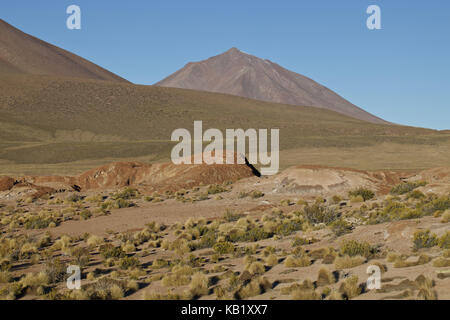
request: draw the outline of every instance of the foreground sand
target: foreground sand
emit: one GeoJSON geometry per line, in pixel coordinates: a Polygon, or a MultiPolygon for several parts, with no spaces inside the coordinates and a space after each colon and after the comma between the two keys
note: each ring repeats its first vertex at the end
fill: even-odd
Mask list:
{"type": "MultiPolygon", "coordinates": [[[[112,187],[117,181],[103,185],[90,181],[91,189],[84,185],[79,193],[73,190],[60,179],[27,178],[0,193],[1,244],[0,249],[0,294],[3,299],[413,299],[450,299],[450,212],[450,169],[442,168],[413,173],[389,172],[372,172],[314,167],[292,167],[271,178],[250,177],[244,167],[235,171],[247,177],[227,183],[227,175],[215,174],[216,183],[197,181],[193,184],[171,186],[158,180],[159,191],[151,186],[146,177],[136,185],[112,187]],[[70,290],[66,288],[67,265],[79,265],[82,270],[82,290],[70,290]],[[381,290],[369,290],[366,285],[368,267],[376,265],[381,272],[381,290]]],[[[92,177],[98,177],[100,171],[92,170],[92,177]]],[[[194,175],[201,175],[201,170],[194,170],[194,175]]]]}

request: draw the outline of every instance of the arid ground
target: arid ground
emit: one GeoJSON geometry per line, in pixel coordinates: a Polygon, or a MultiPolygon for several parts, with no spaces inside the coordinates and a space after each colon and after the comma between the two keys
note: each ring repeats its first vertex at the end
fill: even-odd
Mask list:
{"type": "Polygon", "coordinates": [[[0,277],[0,296],[9,299],[391,299],[450,299],[450,168],[439,168],[420,171],[366,171],[315,166],[293,166],[272,177],[255,177],[246,165],[221,166],[160,164],[150,165],[136,162],[110,164],[73,177],[4,177],[0,179],[1,272],[0,277]],[[79,265],[82,271],[82,289],[68,290],[66,284],[68,265],[79,265]],[[381,274],[381,289],[367,288],[368,266],[376,266],[381,274]]]}

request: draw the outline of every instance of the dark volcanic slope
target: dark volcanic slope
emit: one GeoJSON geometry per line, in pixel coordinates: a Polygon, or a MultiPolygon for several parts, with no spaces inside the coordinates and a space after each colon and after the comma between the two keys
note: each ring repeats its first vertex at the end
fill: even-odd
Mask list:
{"type": "Polygon", "coordinates": [[[38,39],[17,29],[0,19],[0,74],[7,73],[16,73],[38,75],[47,75],[82,78],[113,81],[126,82],[126,80],[84,59],[76,55],[38,39]]]}
{"type": "Polygon", "coordinates": [[[183,68],[155,85],[159,86],[191,89],[230,94],[266,101],[303,106],[311,106],[329,109],[358,119],[375,123],[386,123],[385,121],[371,114],[352,104],[329,89],[306,77],[283,68],[277,64],[242,52],[235,48],[233,48],[222,54],[197,63],[189,63],[183,68]]]}

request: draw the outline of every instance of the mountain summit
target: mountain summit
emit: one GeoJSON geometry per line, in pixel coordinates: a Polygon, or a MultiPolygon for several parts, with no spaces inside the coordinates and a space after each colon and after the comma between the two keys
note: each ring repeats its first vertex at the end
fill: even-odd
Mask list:
{"type": "Polygon", "coordinates": [[[0,19],[0,75],[6,73],[10,74],[41,75],[103,80],[123,82],[127,82],[126,80],[74,54],[29,35],[21,31],[0,19]]]}
{"type": "Polygon", "coordinates": [[[183,68],[157,83],[156,86],[181,88],[199,90],[229,94],[266,101],[303,106],[310,106],[328,109],[358,119],[375,123],[386,123],[385,121],[373,115],[354,105],[329,89],[304,76],[283,68],[277,64],[243,52],[236,48],[232,48],[224,53],[199,62],[189,63],[183,68]]]}

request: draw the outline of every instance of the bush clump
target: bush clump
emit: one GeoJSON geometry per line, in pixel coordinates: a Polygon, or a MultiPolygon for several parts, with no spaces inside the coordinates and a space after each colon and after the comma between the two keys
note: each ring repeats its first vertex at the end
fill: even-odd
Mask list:
{"type": "Polygon", "coordinates": [[[430,230],[420,231],[421,230],[414,232],[413,239],[414,249],[417,250],[423,248],[430,248],[435,246],[438,245],[438,239],[436,235],[435,234],[431,234],[430,230]]]}
{"type": "Polygon", "coordinates": [[[322,223],[327,224],[331,223],[336,220],[340,216],[331,208],[325,207],[318,204],[311,205],[313,206],[306,205],[304,209],[303,210],[303,214],[309,223],[313,224],[317,224],[322,223]]]}
{"type": "Polygon", "coordinates": [[[124,190],[118,193],[114,194],[111,198],[115,200],[120,200],[118,199],[127,200],[132,199],[137,197],[138,193],[137,189],[131,188],[125,188],[124,190]]]}
{"type": "Polygon", "coordinates": [[[439,247],[443,248],[444,249],[450,249],[450,233],[448,230],[443,236],[439,238],[438,243],[439,247]]]}
{"type": "Polygon", "coordinates": [[[408,193],[421,186],[425,186],[427,182],[421,181],[418,182],[407,182],[399,184],[393,187],[390,192],[393,195],[402,195],[408,193]]]}
{"type": "Polygon", "coordinates": [[[362,197],[364,201],[370,200],[370,199],[374,198],[375,194],[372,190],[361,187],[361,188],[356,189],[351,191],[348,193],[350,197],[354,197],[355,198],[359,196],[361,196],[362,197]]]}
{"type": "Polygon", "coordinates": [[[222,241],[224,242],[217,242],[213,247],[214,251],[215,251],[220,254],[230,254],[234,252],[235,250],[234,244],[230,242],[226,241],[222,241]]]}
{"type": "Polygon", "coordinates": [[[369,243],[365,242],[360,242],[353,240],[347,240],[349,241],[344,241],[341,246],[341,250],[340,250],[342,255],[347,255],[351,257],[358,256],[362,256],[368,258],[374,254],[375,250],[369,243]]]}
{"type": "Polygon", "coordinates": [[[116,247],[111,244],[107,244],[100,247],[100,253],[105,259],[114,258],[120,258],[125,257],[126,254],[125,253],[122,249],[121,247],[116,247]]]}

